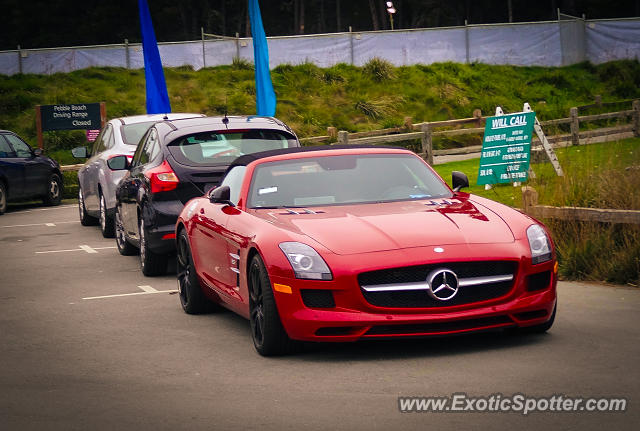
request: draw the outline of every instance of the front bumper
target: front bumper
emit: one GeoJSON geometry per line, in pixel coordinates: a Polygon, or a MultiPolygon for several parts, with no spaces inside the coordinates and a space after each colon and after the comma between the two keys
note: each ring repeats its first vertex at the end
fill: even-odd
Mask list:
{"type": "Polygon", "coordinates": [[[282,323],[287,333],[292,339],[310,341],[343,342],[374,338],[438,336],[513,327],[524,327],[544,324],[550,319],[556,304],[556,294],[557,274],[554,260],[533,267],[522,260],[512,287],[506,295],[485,301],[449,307],[429,308],[391,308],[374,306],[367,302],[357,286],[346,287],[338,282],[325,282],[298,280],[285,277],[272,276],[272,283],[291,287],[291,293],[283,293],[274,288],[275,295],[282,323]],[[317,308],[305,306],[300,289],[319,289],[331,291],[336,305],[331,308],[317,308]],[[546,284],[531,291],[530,275],[545,273],[551,274],[546,284]]]}

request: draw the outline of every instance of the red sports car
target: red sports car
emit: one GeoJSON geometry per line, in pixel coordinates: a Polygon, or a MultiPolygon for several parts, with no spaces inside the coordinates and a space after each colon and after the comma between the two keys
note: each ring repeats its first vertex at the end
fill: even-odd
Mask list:
{"type": "Polygon", "coordinates": [[[221,305],[249,319],[254,346],[262,356],[288,353],[295,340],[336,342],[375,338],[429,336],[503,328],[519,328],[525,331],[543,332],[550,328],[555,317],[557,272],[554,245],[546,228],[539,222],[503,204],[458,191],[469,184],[465,174],[453,172],[453,190],[418,156],[405,149],[379,148],[310,147],[268,151],[239,157],[228,169],[220,186],[205,196],[188,202],[176,223],[180,302],[187,313],[201,313],[221,305]]]}

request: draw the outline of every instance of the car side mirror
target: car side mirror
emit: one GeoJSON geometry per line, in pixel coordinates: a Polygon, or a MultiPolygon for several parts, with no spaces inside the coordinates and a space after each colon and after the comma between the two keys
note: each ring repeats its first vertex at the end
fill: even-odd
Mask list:
{"type": "Polygon", "coordinates": [[[469,187],[469,182],[468,178],[464,173],[457,171],[453,171],[452,174],[452,184],[453,190],[454,192],[458,192],[461,188],[469,187]]]}
{"type": "Polygon", "coordinates": [[[212,190],[209,194],[209,199],[211,203],[216,203],[225,204],[233,207],[236,205],[230,201],[230,186],[221,186],[223,187],[218,187],[212,190]]]}
{"type": "Polygon", "coordinates": [[[73,157],[78,158],[88,158],[88,149],[85,147],[77,147],[71,150],[73,157]]]}
{"type": "Polygon", "coordinates": [[[107,160],[107,164],[110,169],[114,171],[127,170],[130,166],[129,161],[126,155],[119,155],[112,157],[107,160]]]}
{"type": "Polygon", "coordinates": [[[37,158],[37,156],[41,156],[43,154],[43,150],[39,148],[36,148],[33,152],[33,153],[37,158]]]}

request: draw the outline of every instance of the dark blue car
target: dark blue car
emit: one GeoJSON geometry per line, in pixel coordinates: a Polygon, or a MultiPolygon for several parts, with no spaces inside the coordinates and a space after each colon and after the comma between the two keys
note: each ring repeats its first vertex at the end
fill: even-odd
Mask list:
{"type": "Polygon", "coordinates": [[[63,182],[59,164],[48,157],[42,155],[42,151],[38,149],[34,150],[16,134],[10,131],[0,130],[0,215],[5,212],[9,201],[36,199],[42,199],[46,205],[59,205],[63,192],[63,182]]]}

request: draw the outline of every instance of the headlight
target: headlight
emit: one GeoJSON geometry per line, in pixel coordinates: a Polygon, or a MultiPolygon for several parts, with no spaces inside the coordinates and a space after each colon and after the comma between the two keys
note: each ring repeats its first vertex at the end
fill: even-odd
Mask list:
{"type": "Polygon", "coordinates": [[[531,225],[527,230],[527,236],[529,243],[532,256],[532,264],[538,264],[550,260],[552,256],[550,241],[544,229],[539,225],[531,225]]]}
{"type": "Polygon", "coordinates": [[[297,242],[282,242],[279,246],[286,256],[294,271],[296,278],[304,279],[327,280],[332,280],[332,275],[330,270],[325,262],[313,248],[305,244],[297,242]]]}

